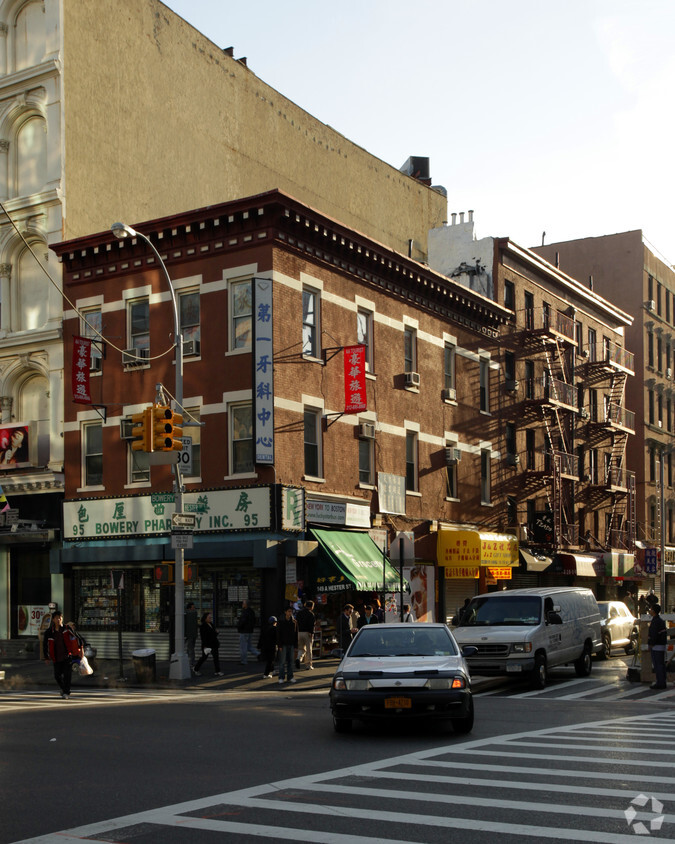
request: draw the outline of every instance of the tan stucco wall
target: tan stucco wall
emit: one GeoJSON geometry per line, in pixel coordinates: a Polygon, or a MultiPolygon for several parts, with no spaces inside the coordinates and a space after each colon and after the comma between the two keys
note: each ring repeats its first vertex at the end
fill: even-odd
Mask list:
{"type": "Polygon", "coordinates": [[[278,188],[400,252],[407,252],[409,238],[414,240],[413,258],[424,257],[427,231],[446,220],[446,199],[358,147],[290,102],[156,0],[64,0],[64,46],[63,51],[66,199],[64,238],[69,239],[106,228],[118,218],[131,223],[278,188]]]}

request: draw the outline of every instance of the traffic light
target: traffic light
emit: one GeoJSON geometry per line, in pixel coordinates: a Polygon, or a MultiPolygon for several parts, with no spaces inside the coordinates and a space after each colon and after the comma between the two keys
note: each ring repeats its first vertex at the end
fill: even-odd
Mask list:
{"type": "Polygon", "coordinates": [[[190,562],[184,562],[184,582],[188,583],[197,581],[198,577],[198,565],[190,562]]]}
{"type": "Polygon", "coordinates": [[[174,564],[164,563],[162,564],[154,565],[154,579],[156,583],[164,584],[165,585],[174,583],[174,564]]]}
{"type": "Polygon", "coordinates": [[[154,421],[153,424],[153,443],[155,451],[182,451],[183,445],[181,438],[183,433],[181,427],[183,419],[181,415],[172,411],[170,407],[166,405],[152,407],[154,421]]]}
{"type": "Polygon", "coordinates": [[[153,422],[152,407],[148,407],[141,412],[132,415],[132,421],[136,427],[132,427],[132,435],[134,439],[132,443],[132,450],[137,451],[143,451],[149,453],[153,451],[153,422]]]}

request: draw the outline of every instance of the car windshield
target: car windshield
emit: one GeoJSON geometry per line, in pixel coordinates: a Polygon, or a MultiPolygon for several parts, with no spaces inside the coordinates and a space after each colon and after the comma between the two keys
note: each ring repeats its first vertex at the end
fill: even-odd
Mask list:
{"type": "Polygon", "coordinates": [[[426,628],[423,624],[409,625],[404,628],[390,628],[386,625],[374,625],[363,628],[349,650],[349,657],[367,657],[371,656],[384,657],[409,656],[450,656],[457,655],[457,648],[448,631],[443,628],[426,628]]]}
{"type": "Polygon", "coordinates": [[[467,608],[463,613],[458,626],[534,626],[540,623],[541,615],[541,598],[533,596],[502,596],[498,597],[484,596],[473,599],[467,608]]]}

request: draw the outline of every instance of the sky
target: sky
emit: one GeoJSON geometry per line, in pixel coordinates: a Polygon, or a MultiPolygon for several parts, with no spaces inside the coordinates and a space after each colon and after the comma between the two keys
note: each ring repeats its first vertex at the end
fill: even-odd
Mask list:
{"type": "Polygon", "coordinates": [[[221,48],[233,46],[235,59],[246,56],[249,68],[268,85],[375,156],[399,169],[410,155],[429,157],[432,183],[447,188],[448,213],[474,210],[475,236],[508,236],[522,247],[641,229],[649,245],[664,262],[675,265],[675,223],[671,209],[675,195],[673,152],[675,145],[675,0],[355,0],[247,0],[163,0],[167,5],[221,48]]]}

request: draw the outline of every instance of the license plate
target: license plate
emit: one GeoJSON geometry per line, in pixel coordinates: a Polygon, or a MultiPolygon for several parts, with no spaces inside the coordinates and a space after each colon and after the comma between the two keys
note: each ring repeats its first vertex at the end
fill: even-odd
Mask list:
{"type": "Polygon", "coordinates": [[[412,702],[410,698],[404,697],[394,697],[392,698],[386,698],[384,702],[385,708],[389,709],[393,709],[412,708],[412,702]]]}
{"type": "Polygon", "coordinates": [[[518,664],[509,665],[507,664],[506,668],[507,672],[521,672],[522,670],[522,665],[518,664]]]}

